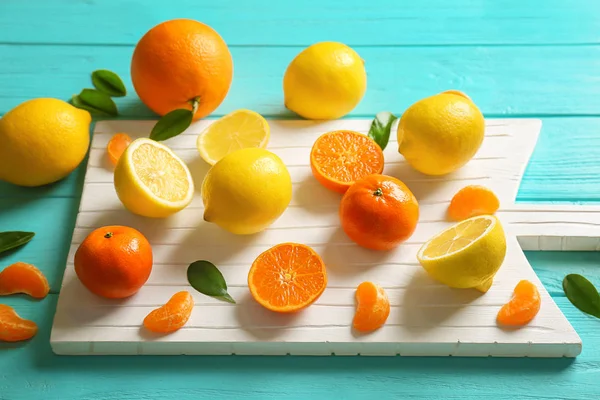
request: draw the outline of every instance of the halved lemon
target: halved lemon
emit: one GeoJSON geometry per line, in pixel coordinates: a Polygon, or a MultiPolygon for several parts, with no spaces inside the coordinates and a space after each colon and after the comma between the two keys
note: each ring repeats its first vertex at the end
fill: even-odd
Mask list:
{"type": "Polygon", "coordinates": [[[431,277],[440,282],[454,288],[473,288],[486,293],[491,286],[495,275],[503,263],[506,252],[506,244],[505,233],[499,220],[495,216],[485,215],[470,218],[460,222],[443,231],[432,238],[422,246],[417,255],[419,262],[431,277]]]}
{"type": "Polygon", "coordinates": [[[266,148],[270,137],[270,128],[264,117],[253,111],[245,109],[239,109],[217,120],[207,127],[197,138],[197,147],[201,157],[209,164],[213,165],[225,156],[237,150],[248,148],[266,148]]]}
{"type": "Polygon", "coordinates": [[[141,138],[133,141],[119,159],[114,172],[114,183],[117,194],[121,202],[129,211],[142,216],[156,218],[165,218],[183,209],[190,204],[194,193],[194,184],[189,170],[185,163],[168,147],[151,139],[141,138]]]}

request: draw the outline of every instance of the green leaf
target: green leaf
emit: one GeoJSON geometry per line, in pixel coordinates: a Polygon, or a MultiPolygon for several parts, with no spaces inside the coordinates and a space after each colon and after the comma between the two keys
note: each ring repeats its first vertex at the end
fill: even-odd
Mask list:
{"type": "Polygon", "coordinates": [[[23,245],[29,242],[36,234],[32,232],[18,231],[8,231],[6,232],[0,232],[0,253],[4,252],[9,250],[23,245]]]}
{"type": "Polygon", "coordinates": [[[94,89],[83,89],[80,94],[72,97],[72,102],[75,107],[81,108],[93,113],[103,115],[113,116],[113,117],[118,115],[117,107],[111,97],[104,93],[94,89]]]}
{"type": "Polygon", "coordinates": [[[176,109],[163,116],[156,124],[153,128],[150,135],[150,139],[157,141],[163,141],[176,136],[183,132],[191,125],[193,117],[193,112],[186,109],[176,109]]]}
{"type": "Polygon", "coordinates": [[[121,97],[126,96],[127,92],[124,84],[120,77],[115,73],[111,71],[107,70],[95,70],[91,76],[92,82],[95,88],[100,91],[110,96],[115,97],[121,97]]]}
{"type": "Polygon", "coordinates": [[[578,274],[568,274],[563,280],[563,289],[566,296],[573,305],[583,312],[591,315],[600,318],[600,295],[594,285],[584,277],[578,274]]]}
{"type": "Polygon", "coordinates": [[[224,277],[214,264],[205,260],[200,260],[193,263],[188,267],[187,274],[188,281],[192,287],[201,293],[227,302],[235,304],[235,300],[227,293],[227,286],[224,277]]]}
{"type": "Polygon", "coordinates": [[[388,143],[392,125],[398,117],[389,112],[379,112],[374,119],[369,130],[368,135],[373,140],[379,145],[382,150],[384,150],[388,143]]]}

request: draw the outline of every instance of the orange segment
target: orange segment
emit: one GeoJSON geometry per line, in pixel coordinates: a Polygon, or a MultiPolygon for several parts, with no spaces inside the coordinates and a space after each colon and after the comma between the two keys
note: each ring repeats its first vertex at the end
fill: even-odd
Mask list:
{"type": "Polygon", "coordinates": [[[38,299],[44,298],[49,292],[50,288],[47,280],[43,273],[33,265],[21,262],[17,262],[7,267],[0,272],[0,295],[7,295],[23,293],[38,299]]]}
{"type": "Polygon", "coordinates": [[[456,193],[452,199],[448,209],[448,215],[451,220],[460,221],[476,216],[485,215],[493,215],[498,209],[500,205],[497,197],[491,190],[483,186],[475,185],[470,185],[463,188],[456,193]]]}
{"type": "Polygon", "coordinates": [[[173,295],[166,304],[148,314],[143,321],[144,326],[150,331],[158,333],[170,333],[179,329],[185,325],[190,318],[194,305],[193,298],[189,292],[185,291],[181,291],[173,295]]]}
{"type": "Polygon", "coordinates": [[[344,193],[354,182],[371,174],[383,172],[384,162],[383,152],[377,143],[365,135],[354,131],[343,130],[329,132],[320,136],[313,145],[310,156],[311,169],[316,179],[325,187],[333,191],[344,193]]]}
{"type": "Polygon", "coordinates": [[[369,332],[380,328],[386,321],[390,312],[390,305],[388,297],[383,288],[378,285],[371,282],[362,282],[357,288],[355,297],[357,304],[355,315],[353,321],[353,326],[357,331],[364,332],[369,332]]]}
{"type": "Polygon", "coordinates": [[[294,243],[284,243],[275,246],[260,254],[253,263],[249,272],[248,279],[249,288],[253,297],[259,304],[272,311],[285,313],[298,311],[307,307],[318,299],[325,289],[327,282],[326,268],[320,256],[312,249],[306,245],[294,243]]]}
{"type": "Polygon", "coordinates": [[[109,159],[113,165],[116,165],[119,159],[128,146],[131,144],[132,140],[127,134],[123,133],[117,133],[112,137],[107,146],[107,152],[109,159]]]}
{"type": "Polygon", "coordinates": [[[516,326],[524,325],[530,322],[536,316],[539,311],[541,303],[541,299],[537,288],[532,282],[525,280],[521,280],[515,287],[512,299],[501,308],[497,315],[497,322],[503,325],[516,326]]]}
{"type": "Polygon", "coordinates": [[[38,328],[35,322],[21,318],[12,307],[6,305],[0,304],[0,341],[13,342],[28,340],[37,334],[38,328]]]}

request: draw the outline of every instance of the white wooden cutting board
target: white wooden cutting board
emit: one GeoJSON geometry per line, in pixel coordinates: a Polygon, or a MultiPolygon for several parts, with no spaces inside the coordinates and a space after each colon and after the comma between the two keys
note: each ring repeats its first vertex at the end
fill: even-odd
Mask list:
{"type": "MultiPolygon", "coordinates": [[[[112,169],[106,160],[105,146],[115,132],[126,132],[135,137],[148,135],[155,121],[103,121],[96,125],[81,203],[51,335],[51,346],[57,354],[174,354],[345,355],[573,357],[582,352],[580,339],[540,282],[521,250],[599,250],[600,209],[592,207],[513,204],[520,182],[542,126],[539,120],[487,120],[485,141],[475,158],[458,172],[442,178],[424,176],[412,170],[398,153],[394,135],[385,151],[386,163],[384,173],[401,178],[420,200],[421,217],[415,234],[404,244],[390,253],[365,250],[351,242],[339,227],[338,214],[339,195],[322,188],[312,176],[309,165],[309,150],[319,134],[336,129],[350,129],[367,133],[371,120],[348,119],[323,123],[294,120],[270,120],[271,138],[268,148],[280,156],[287,165],[293,180],[293,199],[289,208],[266,232],[249,237],[234,236],[204,221],[200,192],[188,208],[165,221],[134,216],[122,207],[113,188],[112,169]],[[488,293],[451,289],[431,280],[417,263],[416,254],[420,245],[447,226],[445,211],[453,194],[468,184],[488,185],[502,200],[498,215],[507,230],[507,257],[488,293]],[[153,245],[155,264],[148,282],[134,297],[118,301],[102,299],[88,292],[77,279],[72,265],[75,249],[94,228],[114,224],[129,225],[143,232],[153,245]],[[247,285],[247,273],[254,258],[273,245],[288,241],[310,244],[325,260],[329,278],[328,288],[314,305],[294,315],[279,315],[263,309],[251,298],[247,285]],[[391,300],[391,313],[385,326],[371,334],[357,335],[351,330],[355,287],[366,279],[384,286],[391,300]],[[522,279],[532,280],[541,291],[542,305],[539,313],[529,326],[507,331],[496,326],[495,318],[500,307],[510,299],[515,286],[522,279]],[[188,289],[197,303],[185,328],[166,336],[153,335],[141,328],[144,316],[167,301],[175,292],[188,289]],[[221,302],[196,292],[186,282],[186,268],[197,259],[207,259],[219,266],[238,305],[221,302]]],[[[197,134],[213,120],[194,123],[184,134],[165,142],[189,164],[199,191],[208,166],[199,158],[195,145],[197,134]]]]}

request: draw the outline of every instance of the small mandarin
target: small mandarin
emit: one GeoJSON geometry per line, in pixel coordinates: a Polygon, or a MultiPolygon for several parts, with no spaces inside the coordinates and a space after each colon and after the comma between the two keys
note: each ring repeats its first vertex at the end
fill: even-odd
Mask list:
{"type": "Polygon", "coordinates": [[[0,295],[9,295],[19,293],[23,293],[38,299],[44,298],[49,292],[50,288],[47,279],[41,271],[33,265],[21,262],[17,262],[7,267],[0,272],[0,295]]]}
{"type": "Polygon", "coordinates": [[[385,324],[390,312],[390,302],[383,288],[378,285],[371,282],[362,282],[357,288],[355,296],[357,305],[353,321],[353,328],[360,332],[369,332],[378,329],[385,324]]]}
{"type": "Polygon", "coordinates": [[[349,238],[362,247],[374,250],[391,250],[409,238],[415,231],[419,217],[419,205],[414,195],[404,183],[397,179],[386,175],[372,174],[355,182],[344,195],[341,201],[339,212],[342,228],[349,238]]]}
{"type": "Polygon", "coordinates": [[[133,295],[143,286],[149,277],[152,269],[153,258],[151,245],[141,232],[127,226],[107,226],[97,229],[90,233],[79,246],[74,257],[74,268],[79,279],[86,288],[97,295],[107,298],[125,298],[133,295]]]}
{"type": "Polygon", "coordinates": [[[454,195],[448,208],[448,216],[451,220],[460,221],[476,216],[485,215],[493,215],[500,207],[499,201],[494,192],[484,186],[476,185],[470,185],[461,189],[454,195]]]}

